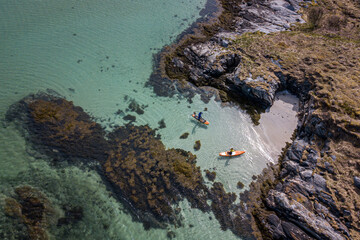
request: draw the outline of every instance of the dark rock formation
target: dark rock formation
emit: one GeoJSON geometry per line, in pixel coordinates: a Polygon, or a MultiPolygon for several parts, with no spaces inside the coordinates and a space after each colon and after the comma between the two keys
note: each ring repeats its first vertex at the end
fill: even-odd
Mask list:
{"type": "Polygon", "coordinates": [[[178,149],[172,149],[166,150],[163,144],[154,137],[154,132],[147,126],[138,127],[128,126],[119,128],[109,134],[110,144],[112,148],[108,158],[103,167],[105,176],[112,184],[115,190],[133,206],[134,210],[143,212],[137,216],[147,216],[146,212],[151,213],[154,217],[161,222],[166,220],[172,223],[177,223],[177,218],[175,211],[171,205],[176,203],[184,197],[188,199],[192,206],[204,211],[210,210],[206,202],[207,190],[199,169],[195,164],[195,156],[188,152],[178,149]]]}
{"type": "Polygon", "coordinates": [[[120,109],[119,109],[114,113],[117,115],[123,116],[124,115],[124,111],[120,109]]]}
{"type": "Polygon", "coordinates": [[[26,225],[28,233],[28,236],[30,239],[43,240],[49,239],[46,229],[56,221],[56,216],[55,212],[46,196],[38,190],[29,186],[23,186],[15,188],[16,196],[13,198],[5,198],[5,214],[10,217],[16,218],[26,225]]]}
{"type": "Polygon", "coordinates": [[[354,180],[354,185],[358,188],[360,189],[360,177],[356,177],[355,175],[354,180]]]}
{"type": "Polygon", "coordinates": [[[198,141],[195,141],[194,147],[193,147],[195,151],[199,150],[201,148],[201,144],[200,140],[196,140],[198,141]]]}
{"type": "Polygon", "coordinates": [[[144,105],[141,105],[137,103],[134,99],[132,99],[129,104],[127,109],[125,110],[128,111],[135,112],[140,115],[144,114],[144,109],[148,106],[144,105]]]}
{"type": "Polygon", "coordinates": [[[232,208],[234,203],[236,199],[236,194],[234,193],[226,193],[224,189],[222,184],[216,181],[211,189],[211,196],[212,202],[211,207],[214,214],[216,218],[220,223],[222,231],[223,230],[232,229],[233,231],[233,218],[230,213],[230,208],[232,208]]]}
{"type": "Polygon", "coordinates": [[[210,172],[209,170],[204,170],[206,174],[206,176],[210,181],[214,181],[216,177],[216,172],[212,171],[214,172],[210,172]]]}
{"type": "Polygon", "coordinates": [[[73,103],[62,98],[44,93],[38,93],[40,94],[30,95],[17,103],[11,106],[6,115],[7,121],[17,121],[29,134],[27,136],[34,146],[36,145],[38,150],[45,152],[45,153],[58,159],[63,155],[70,157],[91,160],[104,161],[106,158],[107,143],[104,137],[106,133],[99,124],[91,120],[91,117],[80,107],[75,107],[73,103]]]}
{"type": "Polygon", "coordinates": [[[284,217],[292,222],[296,222],[297,225],[302,229],[306,229],[314,238],[321,239],[345,239],[342,234],[337,232],[324,218],[316,216],[313,212],[308,210],[304,205],[296,200],[289,199],[285,193],[276,191],[271,189],[268,194],[267,201],[267,205],[270,209],[274,210],[284,217]]]}
{"type": "Polygon", "coordinates": [[[244,184],[240,181],[237,183],[237,187],[240,189],[243,189],[244,188],[244,184]]]}
{"type": "Polygon", "coordinates": [[[129,121],[131,123],[136,121],[136,117],[132,115],[129,114],[125,116],[122,118],[126,121],[129,121]]]}
{"type": "Polygon", "coordinates": [[[158,122],[160,130],[161,129],[166,128],[166,125],[164,119],[163,119],[158,122]]]}
{"type": "MultiPolygon", "coordinates": [[[[196,92],[202,92],[191,86],[193,84],[198,87],[205,86],[210,86],[219,90],[221,100],[228,101],[227,93],[236,98],[247,98],[255,102],[264,107],[271,106],[274,99],[275,93],[280,86],[280,80],[273,73],[272,77],[255,75],[240,76],[242,57],[237,53],[243,49],[232,49],[232,46],[237,37],[247,32],[255,32],[259,31],[267,33],[289,29],[291,23],[303,21],[297,12],[300,8],[299,1],[293,1],[289,2],[281,0],[263,1],[254,0],[246,3],[239,1],[220,1],[223,9],[216,23],[207,25],[201,26],[200,36],[193,36],[193,38],[183,40],[171,50],[162,56],[160,60],[160,67],[165,67],[162,70],[162,76],[180,80],[182,84],[177,84],[176,89],[183,92],[181,89],[191,89],[196,92]],[[190,84],[184,84],[184,80],[188,81],[190,84]]],[[[169,91],[174,83],[166,83],[165,79],[153,75],[149,83],[156,88],[163,86],[169,91]]],[[[157,93],[166,91],[156,89],[157,93]]],[[[210,92],[203,91],[204,95],[210,92]]]]}
{"type": "Polygon", "coordinates": [[[168,231],[167,233],[167,237],[168,239],[172,239],[176,237],[176,236],[175,232],[171,231],[168,231]]]}
{"type": "Polygon", "coordinates": [[[186,139],[188,137],[189,133],[187,132],[183,133],[180,137],[180,139],[186,139]]]}

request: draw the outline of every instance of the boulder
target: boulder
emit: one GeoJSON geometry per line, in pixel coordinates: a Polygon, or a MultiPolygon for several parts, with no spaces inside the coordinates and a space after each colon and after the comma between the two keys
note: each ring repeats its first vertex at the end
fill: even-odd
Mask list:
{"type": "Polygon", "coordinates": [[[196,140],[198,141],[195,141],[195,143],[193,147],[195,151],[197,151],[201,148],[201,144],[200,140],[196,140]]]}
{"type": "Polygon", "coordinates": [[[355,175],[354,180],[354,185],[358,188],[360,189],[360,177],[356,177],[355,175]]]}
{"type": "Polygon", "coordinates": [[[284,239],[286,236],[283,230],[283,228],[281,222],[281,221],[276,214],[270,214],[267,218],[267,228],[268,228],[271,235],[272,235],[272,239],[284,239]]]}
{"type": "Polygon", "coordinates": [[[316,186],[321,189],[325,190],[326,188],[326,181],[323,177],[318,174],[314,174],[314,182],[315,186],[316,186]]]}
{"type": "Polygon", "coordinates": [[[286,156],[291,160],[299,162],[302,157],[304,151],[307,144],[302,140],[295,140],[291,146],[291,148],[287,151],[286,156]]]}
{"type": "Polygon", "coordinates": [[[300,174],[303,180],[308,181],[312,178],[313,171],[311,170],[304,170],[306,171],[302,171],[300,174]]]}
{"type": "Polygon", "coordinates": [[[312,237],[320,239],[345,239],[342,235],[335,230],[326,220],[316,215],[312,212],[307,209],[307,208],[297,201],[289,199],[285,193],[276,191],[271,189],[266,200],[267,207],[268,206],[279,214],[296,223],[296,225],[302,229],[306,229],[310,233],[312,237]]]}
{"type": "Polygon", "coordinates": [[[311,237],[307,234],[304,231],[294,224],[290,222],[284,221],[281,223],[283,231],[286,235],[286,238],[282,238],[284,239],[305,240],[311,240],[315,238],[311,237]]]}

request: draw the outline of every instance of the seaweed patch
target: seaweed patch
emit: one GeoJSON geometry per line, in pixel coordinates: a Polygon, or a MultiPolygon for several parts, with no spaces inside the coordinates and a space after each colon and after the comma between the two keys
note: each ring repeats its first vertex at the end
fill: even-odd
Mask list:
{"type": "MultiPolygon", "coordinates": [[[[187,199],[192,208],[197,208],[204,212],[213,211],[217,219],[221,224],[223,229],[230,229],[241,236],[241,232],[232,226],[237,226],[234,221],[244,220],[239,211],[239,206],[235,205],[236,195],[232,193],[226,193],[221,183],[214,183],[211,189],[206,186],[200,168],[196,164],[196,155],[181,149],[166,149],[158,134],[148,126],[135,126],[130,123],[123,126],[116,126],[111,132],[107,132],[86,113],[79,107],[61,97],[51,95],[44,93],[34,94],[30,95],[11,106],[6,115],[6,121],[11,122],[16,122],[18,127],[22,130],[27,141],[37,150],[58,161],[81,162],[85,163],[90,161],[98,164],[98,170],[106,184],[108,183],[118,200],[123,202],[136,221],[142,221],[146,230],[150,227],[164,227],[168,224],[181,225],[181,209],[177,206],[181,200],[187,199]]],[[[76,223],[82,219],[83,213],[81,206],[64,206],[64,216],[57,221],[58,226],[76,223]]],[[[15,215],[19,212],[16,203],[12,201],[14,208],[8,215],[15,215]]],[[[212,182],[215,178],[216,172],[207,172],[207,176],[212,182]]],[[[137,118],[128,114],[125,118],[131,121],[137,118]]],[[[199,149],[201,144],[198,140],[195,147],[199,149]]]]}

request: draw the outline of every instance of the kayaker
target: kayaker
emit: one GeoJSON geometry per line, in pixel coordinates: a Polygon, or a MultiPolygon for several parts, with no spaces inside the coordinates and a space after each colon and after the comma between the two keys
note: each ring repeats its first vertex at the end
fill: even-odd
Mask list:
{"type": "Polygon", "coordinates": [[[202,116],[201,118],[202,112],[200,112],[199,111],[198,120],[201,120],[202,116]]]}
{"type": "Polygon", "coordinates": [[[230,155],[234,154],[233,153],[234,151],[235,153],[235,151],[232,147],[228,153],[230,155]]]}

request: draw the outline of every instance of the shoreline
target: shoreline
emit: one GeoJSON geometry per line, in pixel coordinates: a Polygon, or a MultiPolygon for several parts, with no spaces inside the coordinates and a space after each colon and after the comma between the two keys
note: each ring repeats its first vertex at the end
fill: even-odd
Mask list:
{"type": "MultiPolygon", "coordinates": [[[[193,38],[187,45],[174,49],[174,56],[158,55],[153,57],[163,57],[164,69],[153,69],[159,74],[153,83],[158,84],[158,93],[184,95],[191,104],[193,94],[199,93],[204,103],[215,94],[216,100],[232,105],[247,98],[253,112],[253,120],[262,113],[258,126],[252,127],[269,145],[282,151],[272,153],[276,163],[268,165],[259,176],[253,176],[249,189],[240,194],[240,204],[236,200],[239,194],[225,191],[224,185],[219,182],[206,183],[205,177],[196,164],[196,155],[181,149],[166,149],[154,129],[147,126],[120,125],[108,132],[81,107],[53,94],[33,94],[15,103],[7,110],[6,121],[17,126],[26,141],[35,147],[33,152],[49,156],[54,166],[62,161],[85,166],[97,171],[110,188],[112,195],[129,204],[131,215],[144,224],[145,229],[151,226],[164,227],[167,223],[180,227],[181,209],[174,206],[186,197],[193,207],[205,212],[212,211],[222,230],[229,230],[237,236],[248,239],[360,239],[360,217],[358,213],[360,201],[360,121],[358,83],[359,64],[356,57],[360,55],[360,42],[342,42],[343,38],[324,34],[332,15],[325,11],[322,27],[300,26],[292,32],[265,34],[257,32],[241,34],[227,30],[211,37],[212,27],[202,41],[193,38]],[[278,129],[289,128],[296,122],[294,133],[278,134],[278,129]],[[298,104],[288,95],[281,95],[284,90],[297,94],[298,104]],[[179,76],[179,80],[162,77],[161,73],[179,76]],[[346,49],[353,52],[349,55],[346,49]]],[[[254,10],[266,5],[256,6],[257,1],[251,1],[246,4],[231,0],[229,5],[235,4],[234,11],[249,7],[254,10]]],[[[15,205],[8,204],[10,216],[18,211],[15,205]]],[[[237,31],[243,23],[238,19],[232,27],[237,31]]],[[[353,13],[359,23],[360,11],[353,13]]],[[[249,23],[257,20],[246,14],[249,23]]],[[[275,5],[283,1],[270,1],[275,5]]],[[[345,21],[352,21],[351,15],[345,21]]]]}
{"type": "Polygon", "coordinates": [[[294,95],[286,91],[276,93],[274,104],[262,114],[258,125],[254,127],[255,130],[270,147],[271,156],[273,159],[273,163],[277,163],[279,157],[281,153],[282,149],[286,144],[286,142],[290,142],[293,132],[296,128],[299,122],[297,115],[299,111],[299,99],[294,95]],[[280,131],[283,129],[287,129],[287,131],[280,131]]]}
{"type": "MultiPolygon", "coordinates": [[[[155,92],[161,96],[173,95],[174,90],[190,99],[194,93],[200,93],[205,98],[210,95],[199,90],[205,86],[215,88],[219,98],[223,103],[230,100],[241,101],[245,98],[262,109],[272,107],[277,93],[282,90],[287,90],[297,95],[300,102],[298,110],[298,124],[290,143],[286,143],[277,163],[266,168],[250,186],[250,190],[240,194],[243,211],[251,218],[250,223],[252,230],[249,234],[258,239],[284,239],[298,237],[305,239],[348,239],[360,237],[359,217],[356,213],[360,183],[360,175],[356,170],[360,165],[359,127],[360,123],[356,118],[360,113],[356,109],[360,106],[350,98],[358,96],[354,89],[347,89],[345,94],[336,90],[333,85],[356,84],[356,78],[346,77],[353,72],[343,60],[346,56],[335,54],[339,49],[359,49],[358,42],[359,38],[349,26],[358,23],[359,10],[355,3],[350,1],[347,9],[351,14],[344,12],[338,16],[333,16],[340,5],[323,0],[314,5],[304,3],[300,6],[301,1],[281,4],[281,1],[270,1],[267,5],[255,0],[242,5],[234,1],[228,4],[240,12],[240,16],[230,15],[232,32],[224,30],[202,37],[194,37],[167,48],[159,54],[155,71],[149,81],[155,92]],[[269,26],[265,27],[265,33],[248,33],[253,29],[262,30],[261,23],[255,23],[259,16],[266,16],[269,26]],[[335,78],[329,72],[339,62],[344,72],[335,78]],[[264,10],[281,9],[283,14],[259,14],[258,9],[264,10]],[[268,34],[273,20],[289,24],[274,26],[276,34],[268,34]],[[289,10],[305,16],[306,22],[289,13],[289,10]],[[352,104],[344,106],[342,100],[334,101],[330,96],[337,99],[341,97],[352,104]],[[334,28],[330,19],[336,18],[338,23],[334,28]],[[326,69],[319,72],[313,65],[326,69]],[[351,199],[352,204],[348,205],[344,199],[351,199]],[[161,90],[161,86],[171,91],[166,92],[161,90]],[[290,26],[289,19],[293,19],[294,25],[290,26]],[[320,54],[325,54],[326,58],[319,58],[320,54]],[[292,33],[280,31],[290,29],[292,33]],[[340,41],[344,37],[348,42],[340,41]],[[345,24],[339,23],[342,18],[345,24]],[[308,40],[310,45],[304,45],[308,40]],[[329,84],[326,79],[333,81],[329,84]],[[332,4],[333,9],[327,7],[332,4]]],[[[255,109],[255,114],[251,115],[254,122],[259,121],[259,110],[255,109]]],[[[272,118],[263,113],[263,122],[273,122],[272,118]]],[[[269,134],[276,129],[268,129],[263,135],[269,134]]],[[[218,20],[223,21],[223,11],[218,20]]],[[[233,219],[235,225],[239,219],[233,219]]]]}

